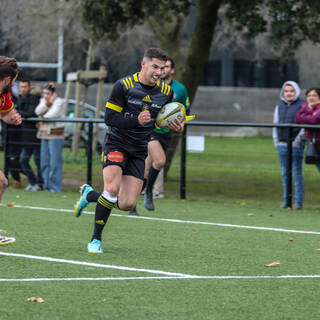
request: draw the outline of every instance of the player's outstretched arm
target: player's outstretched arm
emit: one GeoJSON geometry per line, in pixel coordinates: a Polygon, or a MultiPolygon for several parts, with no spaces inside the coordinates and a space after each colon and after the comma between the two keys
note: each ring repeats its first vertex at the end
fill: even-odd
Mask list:
{"type": "Polygon", "coordinates": [[[2,120],[7,123],[10,124],[17,125],[21,124],[22,121],[21,116],[15,109],[11,109],[10,111],[5,113],[1,113],[2,120]]]}

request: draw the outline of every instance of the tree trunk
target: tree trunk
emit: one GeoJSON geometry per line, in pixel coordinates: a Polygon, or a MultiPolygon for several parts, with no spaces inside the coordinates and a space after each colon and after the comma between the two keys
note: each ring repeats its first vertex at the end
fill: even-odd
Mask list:
{"type": "MultiPolygon", "coordinates": [[[[204,70],[208,60],[215,26],[219,9],[223,0],[199,0],[198,11],[194,34],[193,35],[186,62],[181,74],[179,81],[185,85],[188,91],[191,104],[194,99],[198,86],[203,76],[204,70]]],[[[170,167],[171,162],[178,145],[180,135],[173,134],[170,145],[166,153],[167,161],[164,169],[165,177],[170,167]]]]}

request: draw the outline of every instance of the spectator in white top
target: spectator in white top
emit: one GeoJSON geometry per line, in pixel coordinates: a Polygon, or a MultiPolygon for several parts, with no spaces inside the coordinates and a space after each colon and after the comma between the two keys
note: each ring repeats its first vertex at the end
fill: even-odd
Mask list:
{"type": "MultiPolygon", "coordinates": [[[[62,192],[62,152],[64,140],[64,124],[60,122],[40,122],[39,125],[37,137],[41,140],[41,170],[46,190],[52,192],[62,192]]],[[[39,117],[48,118],[65,118],[65,105],[63,99],[57,96],[56,91],[56,86],[52,83],[48,83],[43,90],[43,97],[40,101],[39,105],[36,107],[35,112],[39,117]]]]}

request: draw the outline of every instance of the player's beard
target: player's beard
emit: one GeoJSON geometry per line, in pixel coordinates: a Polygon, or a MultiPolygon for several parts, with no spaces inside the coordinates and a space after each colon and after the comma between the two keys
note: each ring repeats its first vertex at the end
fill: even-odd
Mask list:
{"type": "Polygon", "coordinates": [[[3,93],[5,94],[9,92],[12,86],[12,83],[11,82],[5,86],[2,90],[2,94],[3,93]]]}

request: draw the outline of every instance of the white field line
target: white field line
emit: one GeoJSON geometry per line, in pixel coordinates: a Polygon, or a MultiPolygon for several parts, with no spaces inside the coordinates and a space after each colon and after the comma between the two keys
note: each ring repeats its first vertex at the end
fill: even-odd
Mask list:
{"type": "Polygon", "coordinates": [[[38,256],[22,254],[3,252],[0,251],[0,255],[5,256],[23,258],[35,260],[39,260],[51,262],[64,263],[77,265],[93,267],[100,268],[113,269],[129,271],[140,272],[155,274],[159,274],[168,276],[187,277],[193,277],[193,275],[183,274],[179,273],[167,272],[160,270],[143,269],[139,268],[134,268],[122,266],[109,265],[101,264],[71,260],[62,259],[47,257],[38,256]]]}
{"type": "Polygon", "coordinates": [[[190,276],[186,276],[182,277],[178,276],[167,276],[145,277],[108,277],[86,278],[87,277],[79,278],[32,278],[10,279],[0,278],[0,282],[32,282],[55,281],[110,281],[147,280],[168,280],[177,279],[181,280],[196,279],[203,279],[226,280],[238,280],[245,279],[249,280],[252,279],[256,280],[267,279],[320,279],[320,275],[281,275],[279,276],[190,276]]]}
{"type": "MultiPolygon", "coordinates": [[[[195,221],[182,220],[176,219],[171,219],[152,217],[138,216],[134,216],[119,214],[110,214],[114,216],[132,219],[138,219],[156,221],[170,222],[186,224],[209,225],[223,227],[237,228],[248,229],[260,230],[280,232],[293,233],[307,234],[311,234],[320,235],[320,232],[312,231],[295,230],[278,228],[251,226],[242,225],[226,224],[209,222],[195,221]]],[[[52,211],[61,212],[74,213],[74,211],[69,209],[65,209],[47,208],[42,207],[26,206],[16,205],[13,207],[17,208],[30,209],[46,211],[52,211]]],[[[94,214],[94,212],[83,211],[83,214],[94,214]]],[[[0,204],[0,206],[5,206],[4,204],[0,204]]]]}

